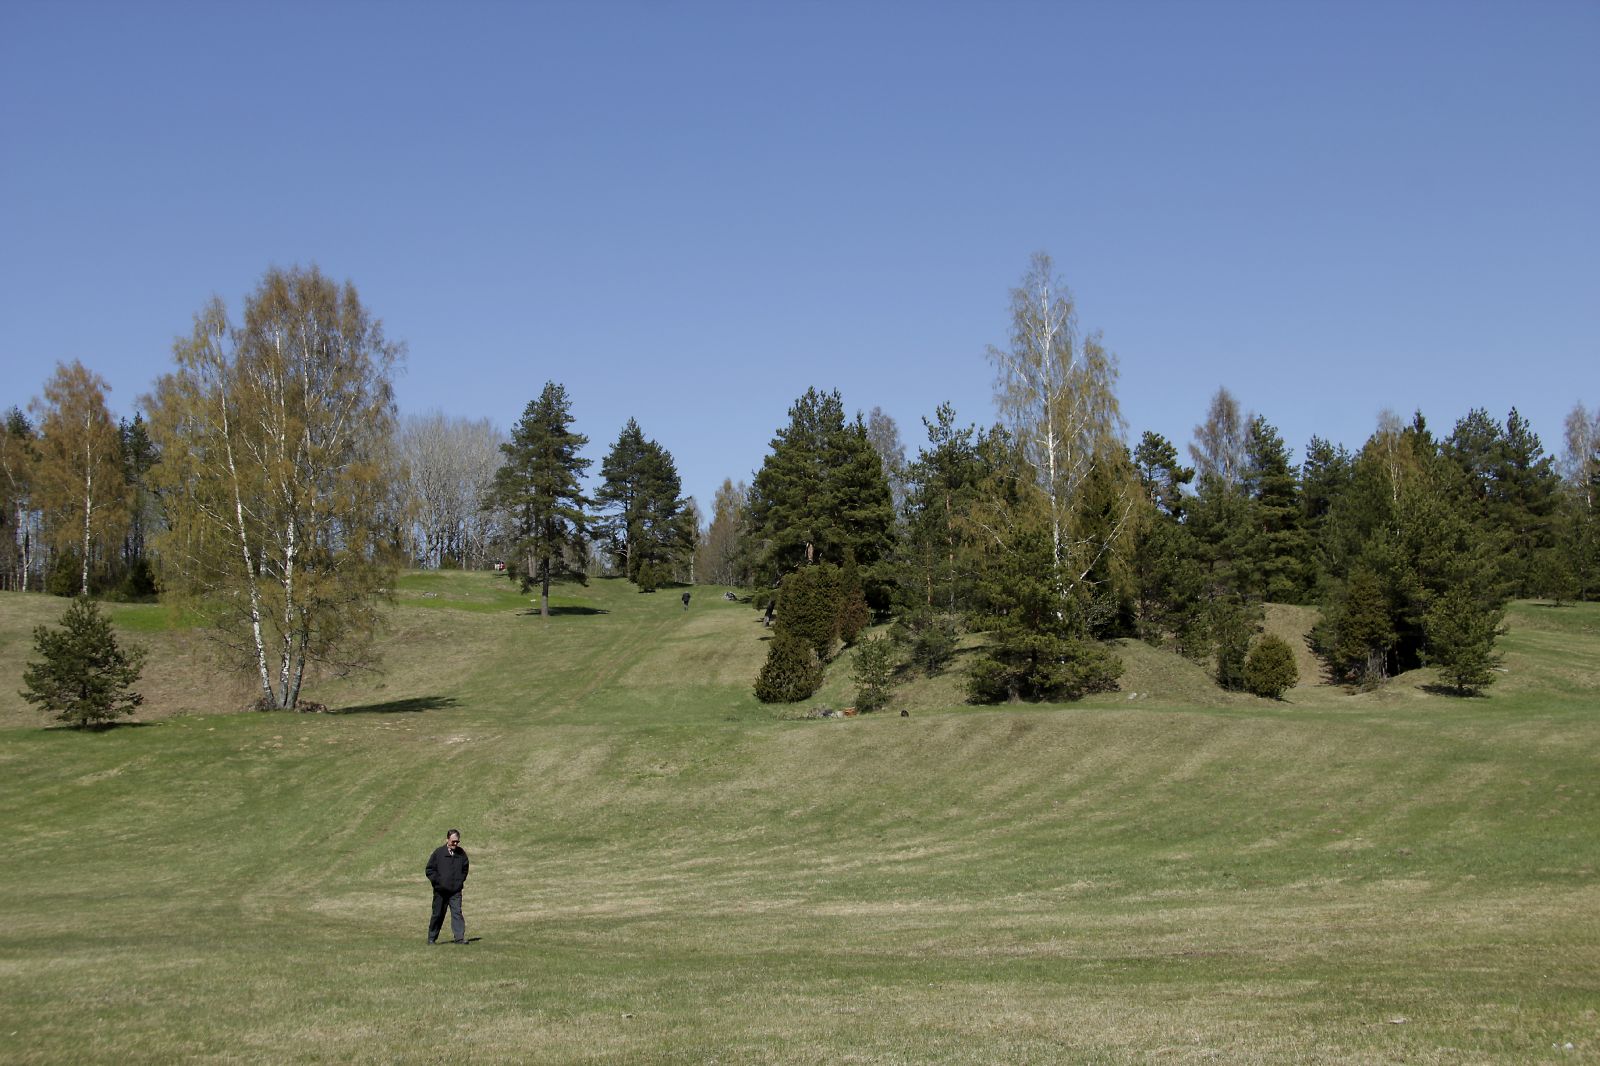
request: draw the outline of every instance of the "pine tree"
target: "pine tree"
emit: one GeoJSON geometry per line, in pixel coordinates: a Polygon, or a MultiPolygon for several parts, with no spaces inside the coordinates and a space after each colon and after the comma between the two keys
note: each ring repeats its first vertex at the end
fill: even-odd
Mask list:
{"type": "Polygon", "coordinates": [[[1193,481],[1195,470],[1180,464],[1176,447],[1163,435],[1146,430],[1132,456],[1134,465],[1147,498],[1162,514],[1175,519],[1182,519],[1184,508],[1183,486],[1193,481]]]}
{"type": "Polygon", "coordinates": [[[1427,659],[1437,667],[1441,678],[1461,695],[1474,695],[1492,683],[1501,657],[1493,650],[1504,611],[1494,602],[1464,583],[1452,587],[1426,615],[1427,659]]]}
{"type": "Polygon", "coordinates": [[[847,424],[839,392],[824,394],[812,388],[790,408],[790,423],[778,432],[750,490],[748,542],[753,552],[752,569],[758,582],[769,585],[789,570],[819,562],[854,562],[861,568],[870,599],[877,598],[884,587],[877,565],[888,558],[892,545],[894,522],[889,485],[861,418],[847,424]]]}
{"type": "Polygon", "coordinates": [[[507,461],[496,474],[491,500],[508,513],[517,543],[518,563],[513,573],[520,577],[525,591],[537,584],[541,591],[541,616],[549,617],[550,582],[560,574],[582,575],[581,561],[587,550],[590,500],[583,494],[581,477],[592,461],[578,454],[589,438],[572,431],[570,405],[564,386],[551,382],[546,385],[539,398],[529,403],[506,444],[501,445],[507,461]]]}
{"type": "Polygon", "coordinates": [[[862,641],[856,648],[853,666],[853,678],[857,685],[856,706],[861,713],[869,713],[883,708],[888,702],[894,679],[894,645],[887,637],[879,637],[862,641]]]}
{"type": "Polygon", "coordinates": [[[106,723],[131,712],[144,701],[142,695],[130,689],[139,676],[146,653],[141,647],[119,648],[109,620],[87,596],[75,599],[61,620],[62,629],[54,631],[42,625],[34,630],[34,647],[42,661],[28,663],[23,674],[23,698],[77,728],[106,723]]]}
{"type": "Polygon", "coordinates": [[[903,531],[897,559],[903,601],[926,611],[936,609],[950,615],[972,608],[972,579],[969,535],[962,522],[972,508],[985,476],[984,452],[975,426],[958,427],[953,406],[941,403],[933,420],[923,419],[929,441],[906,468],[907,485],[903,531]]]}
{"type": "MultiPolygon", "coordinates": [[[[681,481],[671,455],[654,440],[646,440],[636,422],[631,418],[602,464],[603,483],[596,495],[597,501],[613,510],[594,530],[608,538],[612,553],[622,561],[625,577],[638,583],[641,570],[648,565],[656,575],[670,574],[673,566],[693,550],[696,535],[686,502],[681,496],[681,481]]],[[[655,583],[666,579],[658,576],[655,583]]]]}

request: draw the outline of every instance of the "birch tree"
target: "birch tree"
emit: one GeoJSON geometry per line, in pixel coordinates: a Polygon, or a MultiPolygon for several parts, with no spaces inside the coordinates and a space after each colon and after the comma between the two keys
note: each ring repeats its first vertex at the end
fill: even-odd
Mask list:
{"type": "Polygon", "coordinates": [[[1130,480],[1118,474],[1109,512],[1111,520],[1084,523],[1080,505],[1092,478],[1118,464],[1126,466],[1122,419],[1114,390],[1118,373],[1114,355],[1105,349],[1100,333],[1081,334],[1072,293],[1056,274],[1050,256],[1036,252],[1020,285],[1011,291],[1012,336],[1009,348],[989,347],[986,354],[997,370],[995,402],[999,413],[1034,470],[1048,509],[1051,556],[1057,597],[1063,599],[1083,593],[1097,570],[1127,534],[1136,496],[1130,480]]]}
{"type": "Polygon", "coordinates": [[[61,364],[44,387],[44,398],[33,405],[39,416],[38,504],[46,514],[48,527],[58,550],[74,553],[79,565],[80,594],[88,595],[90,565],[96,548],[107,538],[119,534],[128,517],[129,491],[123,472],[120,433],[104,402],[107,386],[103,379],[75,360],[69,365],[61,364]]]}
{"type": "Polygon", "coordinates": [[[33,502],[33,489],[38,459],[35,431],[20,408],[13,406],[6,414],[0,430],[0,495],[4,502],[0,515],[0,528],[5,529],[6,541],[0,548],[5,566],[4,585],[27,592],[35,562],[34,551],[37,540],[38,518],[33,502]]]}
{"type": "Polygon", "coordinates": [[[394,502],[392,369],[404,349],[388,341],[351,284],[337,285],[314,268],[270,269],[245,303],[242,325],[232,325],[221,300],[214,298],[195,317],[192,333],[174,343],[175,370],[160,379],[149,403],[151,430],[163,457],[151,474],[167,504],[169,527],[156,542],[163,587],[201,608],[212,618],[225,646],[235,649],[259,680],[262,708],[292,708],[298,704],[309,665],[340,672],[369,662],[379,600],[391,586],[397,560],[397,530],[405,523],[394,502]]]}

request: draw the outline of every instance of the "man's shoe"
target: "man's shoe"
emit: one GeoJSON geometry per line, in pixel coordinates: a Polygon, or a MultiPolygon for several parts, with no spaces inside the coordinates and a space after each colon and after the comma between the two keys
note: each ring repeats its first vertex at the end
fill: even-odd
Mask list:
{"type": "Polygon", "coordinates": [[[468,943],[468,941],[464,939],[458,940],[452,940],[451,943],[459,945],[464,945],[468,943]]]}

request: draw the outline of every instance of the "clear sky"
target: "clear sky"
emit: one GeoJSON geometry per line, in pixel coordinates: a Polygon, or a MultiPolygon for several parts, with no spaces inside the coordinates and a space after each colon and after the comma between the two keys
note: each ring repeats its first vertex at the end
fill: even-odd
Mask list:
{"type": "Polygon", "coordinates": [[[841,390],[850,411],[884,407],[914,454],[925,417],[949,400],[963,422],[993,420],[987,346],[1008,339],[1007,298],[1035,250],[1049,251],[1076,295],[1081,322],[1118,354],[1130,441],[1152,428],[1184,447],[1219,385],[1277,425],[1298,459],[1312,433],[1358,448],[1382,409],[1422,410],[1441,437],[1470,407],[1522,410],[1554,454],[1573,403],[1600,406],[1600,2],[923,3],[494,3],[84,3],[0,2],[0,406],[28,403],[59,360],[79,359],[107,379],[123,415],[170,365],[171,342],[213,292],[235,313],[268,265],[312,264],[355,285],[409,355],[397,388],[401,407],[512,423],[548,379],[565,384],[597,461],[630,415],[676,457],[686,488],[706,506],[722,478],[749,479],[794,399],[810,385],[841,390]]]}

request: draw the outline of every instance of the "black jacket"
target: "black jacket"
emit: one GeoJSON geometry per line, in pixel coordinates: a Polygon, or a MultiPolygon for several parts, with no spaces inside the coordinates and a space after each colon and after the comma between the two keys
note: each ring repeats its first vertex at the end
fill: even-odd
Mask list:
{"type": "Polygon", "coordinates": [[[445,846],[440,846],[430,856],[425,869],[426,876],[436,889],[452,894],[461,891],[468,875],[469,863],[467,854],[464,849],[457,847],[453,857],[445,846]]]}

